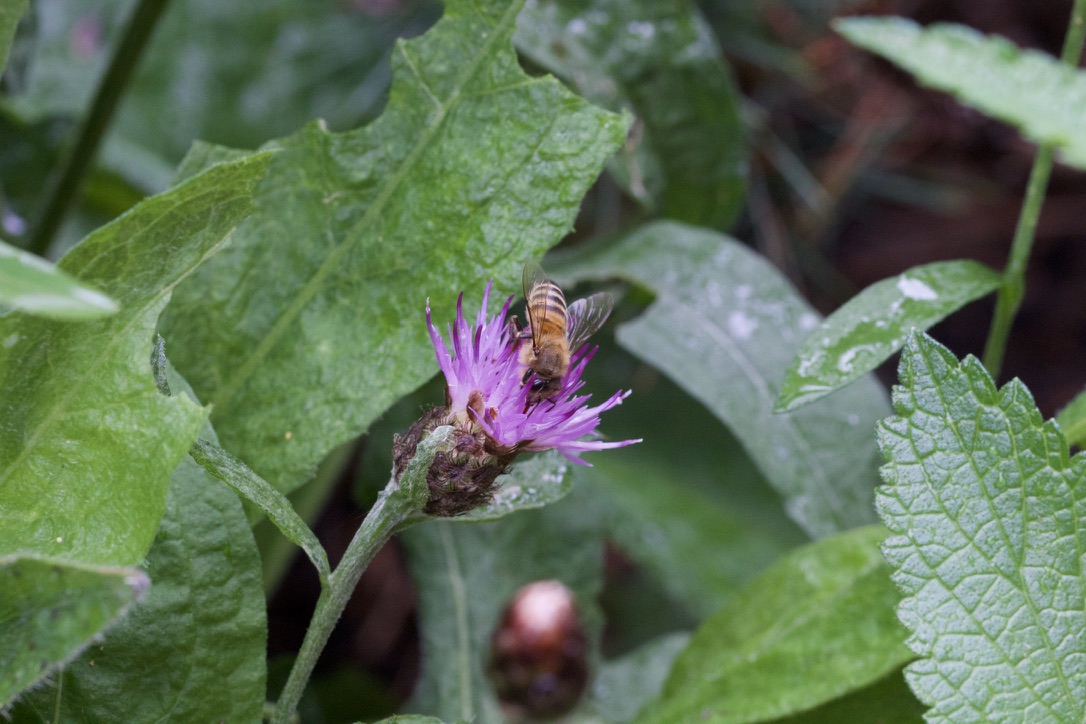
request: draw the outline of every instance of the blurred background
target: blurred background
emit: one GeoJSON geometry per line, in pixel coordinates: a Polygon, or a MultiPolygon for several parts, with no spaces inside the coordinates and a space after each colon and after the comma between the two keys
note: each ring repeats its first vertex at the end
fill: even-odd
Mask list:
{"type": "MultiPolygon", "coordinates": [[[[706,212],[640,199],[628,165],[603,176],[586,200],[570,245],[583,244],[659,215],[695,220],[728,232],[771,260],[818,310],[828,314],[862,288],[920,263],[968,257],[1002,269],[1036,148],[1010,128],[921,87],[883,61],[852,47],[830,29],[835,16],[897,14],[924,24],[953,21],[1058,56],[1071,3],[1016,0],[947,1],[703,0],[696,5],[725,63],[721,82],[737,90],[730,113],[740,124],[700,129],[708,137],[725,136],[742,176],[725,203],[706,212]]],[[[148,194],[167,188],[178,164],[195,140],[251,149],[320,117],[333,130],[355,129],[379,115],[388,95],[390,53],[397,38],[418,36],[440,17],[441,4],[424,0],[271,0],[258,4],[192,0],[167,4],[75,207],[70,210],[49,255],[53,257],[148,194]]],[[[39,214],[50,172],[75,132],[130,10],[130,2],[42,0],[21,25],[4,80],[0,120],[0,201],[3,238],[19,245],[39,214]]],[[[767,514],[778,502],[718,420],[669,380],[608,342],[611,329],[652,303],[646,292],[625,287],[614,319],[599,336],[602,347],[588,389],[633,388],[634,396],[603,424],[611,438],[640,437],[647,425],[660,433],[619,460],[601,460],[580,478],[606,487],[636,465],[662,482],[680,468],[685,484],[731,511],[749,515],[773,535],[751,543],[750,556],[766,563],[806,538],[782,513],[767,514]]],[[[1021,377],[1048,418],[1082,390],[1086,376],[1086,176],[1056,164],[1038,229],[1024,303],[1012,332],[1001,381],[1021,377]]],[[[395,540],[372,562],[322,659],[303,711],[305,721],[348,721],[387,715],[409,695],[420,668],[415,589],[395,540]]],[[[310,484],[292,496],[336,562],[388,474],[391,435],[410,424],[421,406],[441,401],[441,386],[436,380],[392,409],[368,435],[332,454],[310,484]]],[[[683,575],[671,577],[634,562],[624,551],[624,536],[643,535],[615,523],[606,557],[603,655],[616,656],[664,632],[689,629],[706,615],[682,596],[683,575]]],[[[264,554],[269,604],[270,691],[277,691],[305,631],[319,588],[309,564],[267,524],[256,528],[264,554]]],[[[986,299],[964,308],[931,331],[958,355],[981,354],[994,300],[986,299]]],[[[532,74],[555,69],[534,38],[517,36],[524,66],[532,74]]],[[[567,78],[578,92],[585,93],[600,79],[567,78]]],[[[878,372],[887,387],[895,376],[895,359],[878,372]]]]}

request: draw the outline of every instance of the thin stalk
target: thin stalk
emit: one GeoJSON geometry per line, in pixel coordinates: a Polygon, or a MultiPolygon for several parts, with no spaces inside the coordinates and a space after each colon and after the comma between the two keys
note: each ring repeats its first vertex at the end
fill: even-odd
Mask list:
{"type": "Polygon", "coordinates": [[[60,167],[51,177],[45,193],[45,200],[34,222],[26,249],[39,255],[45,255],[52,243],[56,233],[70,209],[97,154],[98,149],[149,39],[170,0],[138,0],[106,70],[99,84],[91,105],[60,167]]]}
{"type": "MultiPolygon", "coordinates": [[[[1012,244],[1009,260],[1003,274],[1003,282],[998,293],[996,307],[984,353],[984,364],[993,378],[998,378],[1012,324],[1023,299],[1025,287],[1025,270],[1031,251],[1053,164],[1055,143],[1040,144],[1031,172],[1012,244]]],[[[1086,36],[1086,0],[1075,0],[1061,56],[1061,62],[1072,67],[1077,66],[1086,36]]]]}
{"type": "Polygon", "coordinates": [[[391,479],[363,521],[320,596],[304,640],[285,686],[276,704],[271,720],[273,724],[286,724],[292,721],[305,688],[320,655],[364,571],[378,551],[392,535],[420,518],[416,515],[425,504],[428,491],[426,477],[435,455],[451,437],[452,427],[438,427],[419,445],[414,458],[408,465],[399,482],[391,479]]]}

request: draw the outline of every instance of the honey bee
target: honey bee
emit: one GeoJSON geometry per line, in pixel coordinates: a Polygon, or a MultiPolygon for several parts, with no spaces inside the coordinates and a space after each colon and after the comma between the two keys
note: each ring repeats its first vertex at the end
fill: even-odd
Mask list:
{"type": "Polygon", "coordinates": [[[563,379],[570,367],[571,355],[605,322],[613,308],[614,301],[610,294],[600,292],[574,302],[567,307],[564,295],[559,286],[548,278],[538,263],[529,260],[523,270],[523,287],[528,327],[517,334],[523,341],[519,353],[519,363],[526,368],[521,384],[526,384],[534,376],[528,396],[528,403],[533,404],[555,396],[561,388],[563,379]]]}

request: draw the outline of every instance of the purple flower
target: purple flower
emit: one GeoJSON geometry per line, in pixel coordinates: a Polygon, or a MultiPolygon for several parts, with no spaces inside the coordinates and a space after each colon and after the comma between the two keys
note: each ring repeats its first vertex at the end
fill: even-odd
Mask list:
{"type": "Polygon", "coordinates": [[[598,406],[587,406],[591,395],[576,395],[583,386],[581,374],[596,350],[585,345],[574,353],[560,390],[553,398],[529,405],[527,396],[531,385],[523,383],[525,369],[518,360],[520,341],[511,338],[507,316],[513,297],[509,296],[496,318],[486,313],[492,282],[487,284],[475,325],[470,325],[463,315],[462,294],[458,300],[456,321],[448,331],[452,348],[451,352],[432,322],[428,303],[426,311],[428,329],[440,367],[446,379],[449,414],[462,424],[474,422],[499,449],[538,451],[554,449],[575,463],[589,465],[579,455],[584,452],[625,446],[641,441],[636,439],[616,442],[583,439],[596,431],[601,413],[620,404],[631,393],[619,391],[598,406]]]}
{"type": "Polygon", "coordinates": [[[486,504],[494,497],[495,481],[520,452],[554,449],[575,463],[589,465],[579,456],[585,452],[625,446],[641,440],[606,442],[590,438],[598,427],[600,414],[620,404],[630,393],[618,391],[597,407],[587,405],[591,395],[577,395],[583,384],[581,376],[594,351],[586,346],[575,352],[557,395],[529,405],[528,396],[533,379],[524,380],[526,369],[519,361],[520,340],[510,328],[508,313],[513,297],[508,298],[496,318],[488,315],[487,308],[492,284],[488,283],[474,325],[464,318],[461,293],[455,322],[448,330],[449,346],[433,325],[428,302],[426,310],[427,325],[440,368],[446,379],[446,405],[426,411],[404,436],[394,439],[394,474],[398,479],[414,455],[419,442],[439,425],[451,425],[454,429],[449,450],[438,453],[428,473],[429,498],[424,511],[432,515],[453,516],[486,504]]]}

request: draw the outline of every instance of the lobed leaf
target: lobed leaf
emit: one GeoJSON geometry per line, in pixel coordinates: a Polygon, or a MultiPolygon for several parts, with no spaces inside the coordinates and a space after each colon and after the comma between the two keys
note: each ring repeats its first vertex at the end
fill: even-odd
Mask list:
{"type": "Polygon", "coordinates": [[[932,722],[1016,721],[1078,721],[1086,707],[1086,607],[1082,552],[1086,546],[1086,456],[1069,457],[1066,443],[1055,423],[1043,421],[1027,389],[1017,379],[998,390],[981,364],[970,356],[960,362],[945,348],[925,335],[911,335],[902,355],[893,399],[896,415],[879,425],[879,442],[888,464],[882,470],[887,483],[878,490],[878,512],[894,534],[882,548],[904,596],[897,615],[912,632],[907,644],[921,657],[906,668],[906,677],[917,696],[931,708],[925,717],[932,722]]]}
{"type": "Polygon", "coordinates": [[[1075,445],[1081,448],[1086,446],[1086,392],[1081,392],[1057,414],[1056,421],[1060,426],[1069,445],[1075,445]]]}
{"type": "Polygon", "coordinates": [[[150,546],[164,509],[169,477],[194,440],[208,413],[187,396],[166,397],[157,392],[148,362],[154,325],[175,286],[224,246],[233,227],[250,212],[253,189],[264,173],[270,154],[258,154],[232,163],[219,165],[163,194],[150,199],[93,234],[62,259],[58,267],[109,293],[122,309],[110,318],[74,325],[13,314],[0,318],[0,387],[6,408],[0,438],[0,552],[29,551],[88,563],[131,564],[141,560],[150,546]]]}
{"type": "Polygon", "coordinates": [[[740,96],[711,29],[691,0],[571,0],[543,1],[527,2],[518,20],[515,44],[529,59],[565,80],[587,99],[613,111],[629,107],[638,117],[622,153],[615,159],[617,175],[629,193],[664,216],[699,225],[724,228],[732,223],[743,208],[747,158],[745,127],[740,112],[740,96]]]}
{"type": "Polygon", "coordinates": [[[587,630],[598,631],[599,617],[593,604],[601,586],[602,540],[589,524],[578,519],[576,494],[554,505],[477,525],[459,525],[446,521],[432,521],[412,528],[402,534],[411,573],[418,586],[423,668],[411,703],[413,709],[451,721],[502,721],[502,716],[491,685],[485,673],[489,658],[490,642],[502,612],[518,588],[532,581],[558,578],[575,593],[587,630]]]}
{"type": "Polygon", "coordinates": [[[878,453],[870,434],[876,420],[889,412],[884,394],[872,377],[865,378],[834,396],[790,414],[772,413],[781,378],[800,345],[800,335],[818,326],[819,317],[763,258],[722,234],[673,223],[658,221],[604,246],[557,259],[551,269],[568,269],[567,278],[624,277],[654,290],[657,298],[641,317],[618,328],[616,338],[631,353],[658,368],[701,402],[731,429],[769,482],[784,497],[788,513],[810,536],[821,537],[871,522],[878,453]]]}
{"type": "Polygon", "coordinates": [[[147,576],[137,569],[102,566],[88,566],[63,560],[14,555],[0,558],[0,708],[4,708],[23,690],[41,681],[74,657],[105,629],[113,625],[126,614],[130,607],[145,596],[149,583],[147,576]]]}
{"type": "Polygon", "coordinates": [[[903,643],[905,634],[893,613],[898,596],[877,546],[886,533],[881,526],[867,526],[802,547],[771,566],[699,629],[674,664],[660,699],[640,714],[638,722],[711,720],[715,722],[756,722],[799,713],[871,684],[898,668],[912,656],[903,643]]]}
{"type": "Polygon", "coordinates": [[[1086,131],[1082,123],[1086,110],[1086,71],[1067,66],[1045,53],[1020,48],[1000,36],[984,36],[969,27],[950,24],[936,24],[923,28],[904,18],[851,18],[835,22],[834,27],[851,42],[884,57],[912,74],[923,84],[953,94],[959,101],[992,117],[1016,126],[1026,137],[1038,143],[1053,143],[1061,150],[1063,162],[1086,169],[1086,131]]]}
{"type": "Polygon", "coordinates": [[[96,319],[115,313],[119,307],[112,299],[86,286],[82,285],[47,261],[35,255],[18,249],[0,241],[0,304],[30,314],[62,320],[96,319]]]}
{"type": "Polygon", "coordinates": [[[794,410],[844,386],[877,367],[901,348],[910,330],[926,330],[956,310],[998,288],[1002,275],[979,263],[968,260],[952,260],[915,267],[897,276],[877,282],[865,289],[828,317],[807,337],[781,385],[776,404],[777,411],[794,410]]]}
{"type": "MultiPolygon", "coordinates": [[[[434,298],[433,308],[451,310],[460,290],[477,299],[489,277],[508,290],[519,280],[525,258],[537,256],[569,230],[582,195],[625,134],[626,120],[587,105],[552,79],[530,79],[521,71],[510,41],[519,4],[492,0],[472,3],[457,0],[447,3],[446,15],[426,36],[398,44],[393,57],[393,84],[386,112],[369,127],[342,134],[329,133],[319,122],[271,145],[279,150],[257,199],[257,213],[237,230],[233,246],[179,290],[162,323],[174,364],[214,408],[212,417],[224,445],[283,493],[296,488],[327,451],[364,431],[388,406],[433,375],[435,364],[423,317],[424,300],[434,298]]],[[[216,155],[204,148],[203,160],[216,155]]]]}

